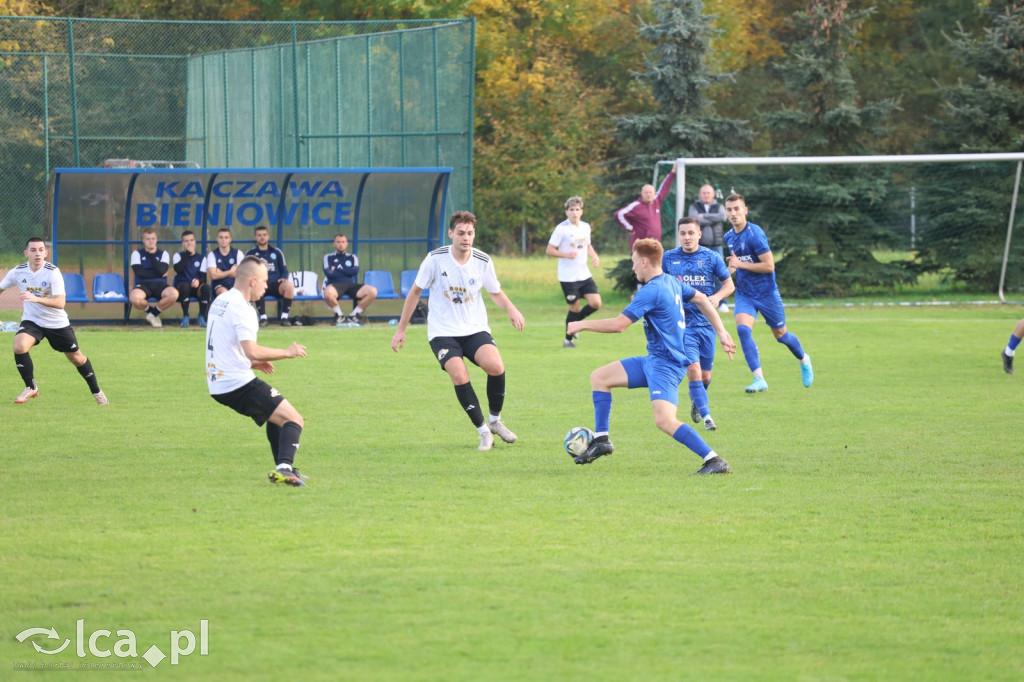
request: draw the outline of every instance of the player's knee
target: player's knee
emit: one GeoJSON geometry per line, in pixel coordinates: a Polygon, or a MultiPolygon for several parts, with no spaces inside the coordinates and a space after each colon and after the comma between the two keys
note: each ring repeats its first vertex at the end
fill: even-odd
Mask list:
{"type": "Polygon", "coordinates": [[[656,413],[655,416],[655,423],[658,429],[670,435],[673,435],[681,423],[673,416],[668,414],[656,413]]]}

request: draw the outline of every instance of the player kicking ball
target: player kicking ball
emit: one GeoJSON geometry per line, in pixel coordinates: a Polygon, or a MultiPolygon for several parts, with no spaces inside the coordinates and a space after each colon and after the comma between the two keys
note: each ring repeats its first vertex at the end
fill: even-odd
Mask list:
{"type": "Polygon", "coordinates": [[[253,420],[259,427],[266,423],[266,432],[276,467],[269,475],[270,482],[304,487],[304,477],[294,467],[294,459],[304,423],[302,416],[278,391],[255,376],[254,369],[270,375],[276,370],[271,361],[306,356],[306,347],[293,342],[286,350],[258,346],[259,317],[252,303],[264,296],[267,288],[268,274],[266,263],[256,256],[245,256],[237,267],[233,287],[215,299],[209,308],[206,332],[206,372],[210,396],[218,402],[253,420]]]}
{"type": "Polygon", "coordinates": [[[612,454],[615,449],[608,436],[612,401],[611,388],[648,388],[656,426],[702,458],[704,464],[695,474],[718,474],[731,472],[728,463],[710,447],[692,427],[677,418],[679,386],[692,362],[687,357],[684,342],[685,318],[682,303],[688,301],[696,304],[715,330],[724,352],[732,359],[736,346],[725,329],[715,308],[706,296],[662,270],[663,248],[656,239],[639,239],[633,245],[632,268],[642,286],[635,295],[632,302],[615,318],[570,322],[568,333],[587,331],[603,333],[620,333],[642,317],[647,341],[647,355],[628,358],[600,367],[591,373],[591,382],[595,419],[595,438],[585,452],[574,459],[576,464],[589,464],[599,457],[612,454]]]}

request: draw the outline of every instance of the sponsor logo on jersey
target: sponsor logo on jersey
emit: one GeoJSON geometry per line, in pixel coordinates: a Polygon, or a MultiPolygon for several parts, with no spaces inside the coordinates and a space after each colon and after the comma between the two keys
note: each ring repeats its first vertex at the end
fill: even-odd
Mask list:
{"type": "Polygon", "coordinates": [[[437,357],[439,361],[444,359],[443,358],[448,354],[449,350],[450,349],[444,348],[439,351],[437,357]]]}

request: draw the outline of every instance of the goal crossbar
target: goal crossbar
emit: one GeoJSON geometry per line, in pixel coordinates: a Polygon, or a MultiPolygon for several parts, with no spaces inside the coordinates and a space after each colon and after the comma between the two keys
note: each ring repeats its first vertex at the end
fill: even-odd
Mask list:
{"type": "Polygon", "coordinates": [[[654,168],[652,184],[657,186],[659,168],[664,165],[677,164],[676,191],[676,216],[686,215],[687,206],[686,193],[686,166],[749,166],[772,165],[820,165],[906,163],[950,163],[1016,161],[1016,173],[1007,225],[1007,229],[998,292],[1001,303],[1006,303],[1004,289],[1017,202],[1024,161],[1024,153],[963,153],[956,154],[865,155],[853,156],[755,157],[680,158],[658,161],[654,168]]]}

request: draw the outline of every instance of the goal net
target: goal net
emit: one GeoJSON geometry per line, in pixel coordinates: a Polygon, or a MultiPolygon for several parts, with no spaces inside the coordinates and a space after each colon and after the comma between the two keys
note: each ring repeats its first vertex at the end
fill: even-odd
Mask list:
{"type": "MultiPolygon", "coordinates": [[[[796,296],[843,296],[906,289],[922,278],[949,292],[996,293],[1002,298],[1024,299],[1024,238],[1013,239],[1020,208],[1017,200],[1024,154],[981,154],[828,157],[703,158],[679,159],[674,216],[685,216],[703,184],[713,186],[719,204],[733,191],[744,196],[749,209],[748,219],[767,231],[779,267],[777,274],[784,292],[796,296]]],[[[655,180],[666,172],[672,161],[661,161],[655,171],[655,180]]],[[[666,224],[667,236],[675,232],[666,224]]]]}

